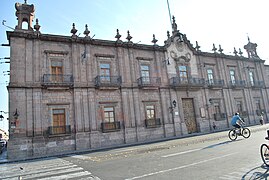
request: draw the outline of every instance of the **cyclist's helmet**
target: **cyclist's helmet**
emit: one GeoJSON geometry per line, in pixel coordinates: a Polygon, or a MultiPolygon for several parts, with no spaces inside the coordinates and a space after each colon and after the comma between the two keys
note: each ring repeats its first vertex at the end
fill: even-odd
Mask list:
{"type": "Polygon", "coordinates": [[[236,111],[235,115],[239,115],[238,111],[237,113],[236,111]]]}

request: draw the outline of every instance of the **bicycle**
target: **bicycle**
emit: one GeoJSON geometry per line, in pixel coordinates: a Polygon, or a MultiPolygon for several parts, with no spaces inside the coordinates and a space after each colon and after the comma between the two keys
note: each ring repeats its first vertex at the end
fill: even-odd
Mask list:
{"type": "MultiPolygon", "coordinates": [[[[266,144],[262,144],[260,148],[260,151],[261,157],[265,165],[269,167],[269,146],[266,144]]],[[[267,130],[268,137],[265,137],[266,140],[269,140],[269,130],[267,130]]]]}
{"type": "Polygon", "coordinates": [[[251,134],[250,130],[242,125],[241,124],[241,128],[234,128],[229,131],[228,135],[231,140],[234,141],[236,140],[238,136],[243,136],[245,138],[249,138],[251,134]]]}

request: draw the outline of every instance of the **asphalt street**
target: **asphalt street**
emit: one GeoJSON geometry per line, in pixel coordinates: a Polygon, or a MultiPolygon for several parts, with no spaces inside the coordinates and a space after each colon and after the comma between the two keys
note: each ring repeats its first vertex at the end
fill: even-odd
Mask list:
{"type": "Polygon", "coordinates": [[[87,152],[58,157],[45,158],[20,162],[0,163],[0,179],[17,179],[19,175],[24,179],[82,179],[123,180],[144,179],[148,180],[159,179],[169,179],[173,180],[184,179],[230,179],[267,179],[269,176],[269,168],[264,166],[260,157],[259,147],[263,143],[268,143],[264,138],[266,135],[266,130],[269,126],[268,124],[263,126],[256,126],[250,127],[252,133],[249,139],[245,139],[241,136],[235,141],[230,141],[227,135],[229,131],[218,132],[210,134],[171,140],[147,144],[110,149],[91,152],[87,152]]]}

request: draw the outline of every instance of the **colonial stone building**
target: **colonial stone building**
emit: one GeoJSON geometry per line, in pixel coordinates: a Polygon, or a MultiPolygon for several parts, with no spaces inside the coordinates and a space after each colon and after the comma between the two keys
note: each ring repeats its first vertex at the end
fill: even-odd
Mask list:
{"type": "Polygon", "coordinates": [[[238,110],[248,125],[258,124],[258,116],[263,112],[266,120],[268,115],[268,81],[269,69],[258,56],[256,50],[257,44],[249,42],[244,47],[249,57],[243,57],[241,50],[234,49],[234,55],[225,55],[220,45],[218,49],[214,45],[212,53],[201,51],[197,42],[195,48],[184,34],[180,33],[173,17],[173,32],[167,32],[167,39],[164,46],[156,45],[157,40],[153,34],[152,45],[136,44],[131,41],[132,37],[128,31],[126,41],[121,40],[121,35],[117,29],[114,41],[94,39],[90,38],[88,29],[86,24],[84,33],[85,37],[76,36],[77,31],[74,23],[69,36],[54,35],[41,33],[38,19],[33,27],[34,5],[16,3],[16,15],[18,19],[18,24],[14,31],[6,32],[10,47],[10,82],[8,86],[9,98],[9,104],[10,136],[8,150],[8,158],[15,159],[43,156],[55,154],[117,146],[174,137],[182,137],[186,135],[230,128],[229,122],[232,115],[238,110]],[[22,22],[28,23],[27,29],[23,29],[22,22]]]}

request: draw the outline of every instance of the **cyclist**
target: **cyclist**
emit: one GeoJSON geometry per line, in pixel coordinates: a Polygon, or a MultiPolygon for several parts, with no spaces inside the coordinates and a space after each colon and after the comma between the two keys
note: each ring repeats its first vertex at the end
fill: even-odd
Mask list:
{"type": "MultiPolygon", "coordinates": [[[[241,128],[241,124],[245,123],[244,122],[239,115],[239,114],[237,111],[233,117],[232,117],[231,121],[231,125],[235,127],[236,128],[240,129],[241,128]]],[[[240,135],[240,132],[239,133],[240,135]]]]}

